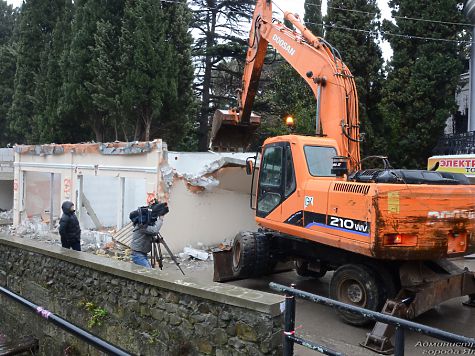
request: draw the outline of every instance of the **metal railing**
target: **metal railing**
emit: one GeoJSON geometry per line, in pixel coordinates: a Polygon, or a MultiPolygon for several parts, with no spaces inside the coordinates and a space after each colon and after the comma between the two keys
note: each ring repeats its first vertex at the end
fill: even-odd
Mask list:
{"type": "Polygon", "coordinates": [[[339,352],[300,337],[295,334],[295,297],[307,300],[316,303],[326,305],[341,311],[349,312],[363,316],[368,319],[388,324],[394,326],[396,331],[395,335],[394,356],[403,356],[405,343],[405,330],[411,331],[424,334],[430,337],[454,343],[461,346],[466,349],[475,350],[475,339],[452,333],[428,326],[392,316],[350,305],[331,299],[313,294],[290,287],[271,282],[269,285],[271,289],[285,294],[284,331],[284,356],[292,356],[295,343],[319,352],[326,355],[344,355],[339,352]]]}
{"type": "Polygon", "coordinates": [[[433,151],[433,155],[444,155],[467,154],[471,154],[475,153],[475,131],[469,131],[471,132],[448,134],[445,135],[439,139],[437,144],[433,151]]]}
{"type": "Polygon", "coordinates": [[[109,343],[77,326],[65,320],[45,309],[33,303],[3,287],[0,287],[0,294],[2,294],[34,311],[42,317],[46,319],[60,328],[77,337],[89,344],[109,355],[131,356],[131,354],[109,343]]]}

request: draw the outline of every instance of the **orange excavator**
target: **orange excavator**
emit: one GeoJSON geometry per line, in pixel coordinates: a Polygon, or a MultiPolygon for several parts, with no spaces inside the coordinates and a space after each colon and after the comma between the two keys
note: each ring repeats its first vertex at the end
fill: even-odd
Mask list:
{"type": "MultiPolygon", "coordinates": [[[[240,131],[251,130],[260,120],[251,111],[267,49],[269,44],[306,80],[316,97],[316,136],[287,135],[269,138],[263,144],[261,153],[247,160],[247,171],[252,174],[251,205],[256,211],[256,221],[261,228],[256,232],[241,232],[234,239],[232,251],[232,269],[235,277],[244,278],[269,273],[277,261],[295,260],[297,274],[319,278],[329,271],[334,271],[330,284],[330,296],[339,301],[407,318],[412,318],[451,298],[469,295],[467,305],[475,306],[475,274],[457,267],[449,258],[464,256],[475,252],[475,188],[463,174],[392,168],[386,157],[380,157],[381,168],[363,169],[364,160],[360,159],[360,140],[357,92],[353,76],[335,49],[323,39],[315,36],[292,13],[286,12],[285,17],[298,31],[292,30],[272,18],[272,1],[258,0],[254,13],[238,109],[219,111],[215,116],[211,147],[217,147],[220,127],[240,131]]],[[[365,346],[380,352],[391,348],[391,328],[377,323],[365,346]]],[[[341,312],[342,319],[350,324],[361,325],[367,322],[364,317],[341,312]]]]}

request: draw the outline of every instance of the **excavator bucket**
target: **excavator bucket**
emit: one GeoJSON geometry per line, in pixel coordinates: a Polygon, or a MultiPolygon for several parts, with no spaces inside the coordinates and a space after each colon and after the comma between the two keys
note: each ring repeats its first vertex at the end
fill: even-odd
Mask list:
{"type": "Polygon", "coordinates": [[[213,119],[209,149],[218,152],[246,152],[251,149],[251,145],[255,138],[256,129],[259,127],[261,120],[260,116],[251,113],[249,123],[244,123],[240,120],[238,111],[233,110],[217,110],[214,115],[213,119]]]}

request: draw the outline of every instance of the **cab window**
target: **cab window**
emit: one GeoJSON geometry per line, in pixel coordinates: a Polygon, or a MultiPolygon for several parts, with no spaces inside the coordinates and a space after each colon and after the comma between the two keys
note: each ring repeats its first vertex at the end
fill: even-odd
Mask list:
{"type": "Polygon", "coordinates": [[[281,183],[282,175],[282,147],[270,147],[266,149],[264,154],[262,168],[262,175],[261,184],[263,185],[275,187],[280,187],[281,183]]]}
{"type": "Polygon", "coordinates": [[[295,190],[296,186],[296,182],[294,169],[293,165],[292,156],[290,145],[285,146],[285,182],[284,197],[286,198],[292,194],[295,190]]]}
{"type": "Polygon", "coordinates": [[[331,173],[332,166],[333,162],[333,157],[337,155],[336,149],[332,147],[314,146],[305,146],[304,151],[309,172],[313,176],[326,176],[331,177],[336,175],[331,173]]]}
{"type": "Polygon", "coordinates": [[[282,193],[281,195],[283,173],[282,175],[283,164],[282,160],[283,156],[282,146],[270,146],[265,149],[262,160],[262,167],[260,173],[260,177],[257,208],[257,215],[263,217],[267,215],[279,205],[282,199],[282,193]]]}

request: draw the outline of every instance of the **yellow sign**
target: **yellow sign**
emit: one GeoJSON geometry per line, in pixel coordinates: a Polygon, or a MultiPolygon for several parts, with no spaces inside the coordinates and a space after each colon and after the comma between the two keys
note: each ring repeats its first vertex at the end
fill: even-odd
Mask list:
{"type": "Polygon", "coordinates": [[[439,171],[465,174],[467,176],[471,176],[475,177],[475,155],[469,155],[471,156],[466,156],[454,157],[456,156],[448,157],[442,157],[444,156],[437,157],[433,157],[429,158],[428,163],[428,169],[431,170],[439,171]]]}

